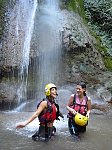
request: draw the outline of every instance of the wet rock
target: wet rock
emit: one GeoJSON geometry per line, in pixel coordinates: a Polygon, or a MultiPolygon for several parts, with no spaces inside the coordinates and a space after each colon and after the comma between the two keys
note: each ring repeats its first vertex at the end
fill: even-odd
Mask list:
{"type": "Polygon", "coordinates": [[[7,82],[8,83],[3,83],[3,81],[0,85],[0,110],[8,110],[9,109],[10,110],[17,106],[18,104],[18,98],[17,91],[18,87],[17,84],[13,85],[13,83],[11,86],[11,84],[7,82]]]}
{"type": "Polygon", "coordinates": [[[106,105],[93,104],[92,105],[92,109],[94,109],[99,110],[103,112],[107,112],[108,106],[106,105]]]}
{"type": "Polygon", "coordinates": [[[107,102],[111,101],[112,97],[112,95],[109,91],[104,88],[103,89],[99,89],[98,92],[98,93],[102,99],[106,102],[107,102]]]}

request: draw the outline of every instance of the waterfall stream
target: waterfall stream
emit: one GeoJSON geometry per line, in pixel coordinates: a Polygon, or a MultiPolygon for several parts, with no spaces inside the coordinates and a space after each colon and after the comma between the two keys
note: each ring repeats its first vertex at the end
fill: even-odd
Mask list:
{"type": "Polygon", "coordinates": [[[36,48],[39,54],[38,58],[34,61],[36,62],[35,65],[33,63],[33,68],[34,68],[33,72],[35,72],[35,76],[32,78],[35,78],[35,87],[37,91],[37,95],[36,98],[40,98],[39,99],[43,97],[43,92],[45,84],[51,82],[55,84],[58,84],[59,82],[61,67],[61,53],[62,55],[61,48],[61,37],[60,28],[61,24],[60,19],[62,17],[60,12],[59,5],[57,0],[47,0],[40,2],[40,4],[38,5],[38,9],[36,14],[34,28],[34,36],[33,34],[34,42],[36,39],[36,44],[37,44],[36,48]]]}
{"type": "MultiPolygon", "coordinates": [[[[19,0],[15,6],[11,15],[10,18],[10,31],[9,38],[12,38],[11,35],[14,31],[14,37],[15,37],[9,47],[9,52],[12,47],[14,58],[12,66],[17,65],[21,66],[20,73],[20,78],[18,81],[19,85],[17,91],[18,99],[18,103],[23,100],[31,99],[30,100],[32,104],[32,100],[36,101],[36,102],[44,97],[44,86],[49,83],[51,82],[57,85],[60,85],[61,76],[62,72],[62,61],[61,38],[61,32],[63,27],[62,25],[62,21],[63,17],[61,13],[61,11],[59,7],[59,1],[57,0],[51,0],[35,1],[37,0],[27,1],[19,0]],[[15,20],[16,21],[11,21],[11,20],[15,20]],[[12,27],[15,26],[15,28],[12,27]],[[18,60],[20,61],[15,61],[18,60]]],[[[18,107],[17,110],[21,110],[25,106],[27,102],[25,100],[25,103],[18,107]]],[[[11,64],[12,62],[10,58],[7,62],[7,63],[11,64]]],[[[11,56],[12,55],[7,52],[7,55],[11,56]]]]}

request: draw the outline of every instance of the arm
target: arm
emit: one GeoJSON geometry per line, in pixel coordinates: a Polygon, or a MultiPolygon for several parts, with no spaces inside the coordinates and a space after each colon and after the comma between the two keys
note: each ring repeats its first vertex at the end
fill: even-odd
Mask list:
{"type": "Polygon", "coordinates": [[[77,113],[74,109],[69,107],[68,105],[67,107],[66,107],[68,111],[72,113],[74,115],[78,114],[77,113]]]}
{"type": "Polygon", "coordinates": [[[73,102],[74,96],[72,94],[71,96],[66,107],[69,112],[70,112],[74,115],[77,113],[74,109],[69,106],[73,104],[73,102]]]}
{"type": "Polygon", "coordinates": [[[88,97],[87,108],[88,109],[87,112],[86,116],[89,118],[89,116],[91,109],[91,99],[89,98],[88,97]]]}
{"type": "Polygon", "coordinates": [[[32,116],[26,121],[24,122],[26,123],[22,123],[16,126],[16,128],[22,128],[26,126],[36,118],[37,118],[42,111],[46,108],[47,108],[47,102],[46,101],[42,101],[39,106],[38,108],[32,116]]]}
{"type": "Polygon", "coordinates": [[[71,106],[73,104],[73,100],[74,96],[73,93],[70,97],[70,100],[69,98],[67,106],[71,106]]]}

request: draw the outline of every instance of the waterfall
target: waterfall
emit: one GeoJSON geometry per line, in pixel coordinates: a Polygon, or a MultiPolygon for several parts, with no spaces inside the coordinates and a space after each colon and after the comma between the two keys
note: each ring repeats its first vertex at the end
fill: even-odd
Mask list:
{"type": "Polygon", "coordinates": [[[32,37],[30,50],[30,54],[32,57],[30,64],[30,66],[28,72],[28,82],[27,91],[28,95],[27,96],[30,101],[26,104],[19,107],[18,111],[23,110],[27,111],[31,110],[34,111],[36,107],[37,103],[45,97],[44,93],[44,89],[45,85],[51,82],[59,86],[61,81],[62,67],[62,56],[61,43],[62,45],[61,38],[61,32],[63,27],[62,24],[62,20],[63,22],[61,11],[59,7],[59,1],[57,0],[44,0],[42,1],[38,1],[38,7],[36,11],[35,19],[34,24],[34,28],[32,37]]]}
{"type": "MultiPolygon", "coordinates": [[[[20,88],[18,89],[21,93],[22,91],[22,94],[19,93],[18,95],[21,95],[20,99],[27,98],[26,96],[27,84],[28,70],[29,62],[30,46],[31,39],[32,35],[34,22],[35,14],[37,6],[37,1],[35,0],[30,1],[32,0],[27,1],[29,0],[20,0],[20,4],[22,5],[23,9],[24,20],[26,23],[24,27],[25,27],[24,39],[23,43],[22,52],[22,59],[21,70],[20,75],[21,73],[21,78],[22,82],[20,88]]],[[[19,14],[21,14],[20,10],[21,11],[20,9],[19,9],[19,14]]],[[[17,32],[18,34],[18,31],[17,32]]]]}
{"type": "MultiPolygon", "coordinates": [[[[61,46],[61,32],[60,32],[62,27],[61,23],[62,19],[61,21],[62,16],[61,15],[61,11],[59,7],[59,1],[57,0],[42,0],[38,5],[38,9],[36,15],[34,27],[34,31],[33,35],[34,37],[34,41],[36,41],[36,48],[38,52],[38,57],[35,62],[35,67],[33,63],[33,67],[34,69],[33,71],[35,75],[35,79],[34,81],[36,92],[35,98],[37,99],[41,99],[44,95],[44,87],[47,83],[51,82],[57,85],[59,85],[59,81],[61,77],[61,73],[60,75],[61,69],[61,64],[62,58],[61,60],[62,55],[61,46]]],[[[32,42],[33,44],[35,43],[33,42],[32,42]]]]}
{"type": "MultiPolygon", "coordinates": [[[[22,59],[21,72],[20,71],[22,83],[19,89],[20,92],[21,90],[22,94],[18,94],[21,95],[20,99],[24,99],[25,98],[26,100],[27,96],[26,94],[27,92],[27,82],[28,78],[27,80],[28,74],[29,59],[30,49],[30,44],[32,35],[34,22],[35,14],[37,6],[37,2],[36,0],[32,1],[28,0],[30,1],[25,0],[27,1],[23,1],[23,0],[22,1],[24,8],[25,11],[24,16],[26,20],[25,21],[27,22],[25,28],[25,34],[23,46],[22,53],[22,57],[23,57],[22,59]],[[30,9],[25,9],[29,7],[30,7],[30,9]],[[26,12],[26,16],[25,14],[26,12]]],[[[20,1],[21,3],[21,0],[20,1]]]]}
{"type": "MultiPolygon", "coordinates": [[[[7,29],[7,37],[5,42],[4,43],[4,50],[5,48],[4,58],[8,58],[6,59],[5,60],[5,66],[10,66],[14,68],[18,68],[18,76],[16,73],[16,78],[17,76],[18,78],[18,80],[14,78],[15,81],[13,82],[12,78],[15,77],[13,74],[10,78],[12,87],[14,85],[15,85],[14,89],[16,92],[16,97],[18,97],[18,104],[21,100],[26,99],[26,92],[28,72],[29,61],[30,47],[31,39],[33,30],[35,14],[37,7],[37,0],[17,0],[19,1],[15,1],[14,5],[11,4],[12,7],[9,7],[7,15],[8,22],[7,29]]],[[[11,91],[12,93],[14,92],[12,91],[11,91]]]]}
{"type": "Polygon", "coordinates": [[[57,85],[56,86],[60,85],[62,70],[62,59],[61,40],[62,22],[63,21],[61,11],[59,7],[59,0],[17,0],[13,8],[10,8],[9,12],[9,26],[6,44],[7,49],[6,50],[5,56],[7,59],[4,64],[14,67],[19,67],[20,69],[18,76],[17,86],[15,90],[18,97],[18,104],[22,101],[27,99],[34,100],[39,100],[43,98],[44,94],[44,88],[47,83],[51,82],[57,85]]]}
{"type": "Polygon", "coordinates": [[[28,70],[27,71],[28,74],[29,57],[30,49],[30,43],[32,35],[34,22],[35,12],[37,7],[37,3],[36,0],[33,1],[35,2],[31,1],[26,1],[28,0],[24,1],[23,0],[21,1],[24,2],[24,6],[25,8],[23,9],[27,11],[27,15],[29,16],[28,19],[26,15],[26,18],[25,18],[27,22],[25,29],[26,27],[25,31],[25,35],[23,49],[23,57],[22,62],[23,60],[22,65],[22,70],[21,70],[23,74],[24,69],[28,70]],[[29,4],[30,8],[30,10],[26,9],[28,4],[29,4]]]}

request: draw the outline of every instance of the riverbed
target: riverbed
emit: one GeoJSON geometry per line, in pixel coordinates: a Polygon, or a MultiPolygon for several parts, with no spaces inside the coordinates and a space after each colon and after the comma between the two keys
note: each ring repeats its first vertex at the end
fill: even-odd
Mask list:
{"type": "Polygon", "coordinates": [[[0,115],[0,150],[39,150],[37,149],[46,150],[58,150],[56,149],[65,150],[111,150],[112,148],[112,141],[111,143],[112,135],[112,116],[107,115],[103,115],[91,114],[90,116],[89,123],[87,127],[87,132],[81,135],[79,140],[73,138],[69,133],[67,126],[67,118],[65,114],[64,120],[60,118],[60,121],[56,121],[55,124],[56,129],[57,127],[57,132],[55,136],[48,142],[42,142],[36,141],[36,142],[31,139],[31,137],[38,129],[39,124],[38,119],[36,119],[26,127],[22,129],[17,129],[15,128],[18,123],[24,121],[30,117],[33,113],[34,112],[1,112],[0,115]]]}

